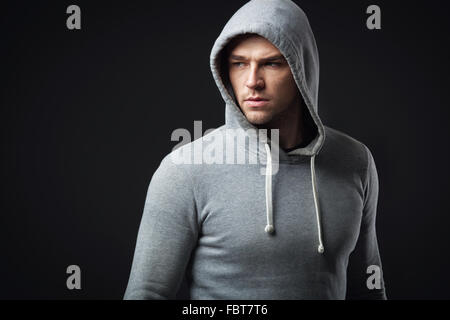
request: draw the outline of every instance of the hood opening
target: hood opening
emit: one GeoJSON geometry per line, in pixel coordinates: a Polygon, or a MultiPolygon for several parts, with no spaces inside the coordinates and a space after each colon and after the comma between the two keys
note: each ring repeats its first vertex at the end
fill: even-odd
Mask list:
{"type": "MultiPolygon", "coordinates": [[[[256,33],[243,33],[237,35],[230,39],[228,41],[217,55],[216,60],[216,64],[219,76],[221,79],[226,91],[233,101],[238,110],[248,123],[249,126],[256,128],[246,118],[240,107],[239,103],[237,100],[229,78],[228,69],[228,54],[235,44],[236,40],[254,35],[262,36],[256,33]]],[[[310,112],[306,105],[305,100],[299,88],[297,90],[301,99],[301,103],[303,122],[305,136],[302,145],[302,147],[290,152],[295,153],[296,150],[308,146],[319,134],[318,128],[312,117],[310,112]]],[[[291,67],[291,72],[294,73],[294,71],[291,67]]]]}

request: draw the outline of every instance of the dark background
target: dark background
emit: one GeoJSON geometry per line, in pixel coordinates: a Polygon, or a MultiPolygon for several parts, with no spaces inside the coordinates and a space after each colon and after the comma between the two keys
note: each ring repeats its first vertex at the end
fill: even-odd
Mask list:
{"type": "MultiPolygon", "coordinates": [[[[172,130],[184,127],[193,132],[193,120],[203,120],[203,130],[220,126],[224,121],[224,103],[210,73],[209,53],[226,20],[247,1],[208,1],[180,2],[123,1],[116,4],[104,1],[43,1],[31,3],[8,1],[0,9],[1,140],[0,299],[121,299],[126,288],[148,184],[161,159],[176,143],[169,140],[172,130]],[[82,272],[82,291],[66,289],[66,267],[72,264],[80,265],[82,272]],[[82,29],[74,32],[66,28],[66,9],[71,3],[81,6],[82,29]]],[[[346,1],[296,0],[308,16],[318,44],[321,66],[319,114],[325,124],[348,134],[368,145],[376,161],[380,183],[377,230],[388,297],[392,299],[411,299],[450,298],[449,163],[448,141],[449,133],[449,20],[444,1],[346,1]],[[366,28],[366,8],[372,4],[380,5],[382,13],[382,30],[371,31],[366,28]]]]}

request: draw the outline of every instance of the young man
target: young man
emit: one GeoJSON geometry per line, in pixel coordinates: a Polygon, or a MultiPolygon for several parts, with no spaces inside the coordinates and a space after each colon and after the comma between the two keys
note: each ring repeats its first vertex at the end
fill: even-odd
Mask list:
{"type": "Polygon", "coordinates": [[[323,125],[317,113],[319,69],[318,53],[313,34],[306,16],[300,8],[289,0],[252,0],[236,12],[226,25],[216,41],[211,53],[211,67],[214,78],[225,102],[226,124],[204,137],[182,147],[164,158],[151,180],[139,231],[132,268],[125,299],[173,299],[177,297],[196,299],[386,299],[375,229],[378,189],[378,177],[372,154],[364,144],[338,131],[323,125]],[[193,150],[211,150],[222,160],[211,163],[178,163],[179,155],[193,150]],[[248,139],[236,141],[236,150],[231,150],[223,145],[223,141],[228,141],[234,128],[246,133],[248,139]],[[279,135],[257,140],[257,148],[252,148],[250,132],[255,129],[258,133],[274,128],[279,135]],[[235,159],[234,151],[249,153],[244,164],[229,164],[225,159],[235,159]],[[264,164],[248,161],[254,155],[264,164]],[[278,169],[272,172],[274,155],[278,169]],[[184,296],[178,293],[183,282],[184,296]],[[224,139],[210,139],[218,136],[224,139]]]}

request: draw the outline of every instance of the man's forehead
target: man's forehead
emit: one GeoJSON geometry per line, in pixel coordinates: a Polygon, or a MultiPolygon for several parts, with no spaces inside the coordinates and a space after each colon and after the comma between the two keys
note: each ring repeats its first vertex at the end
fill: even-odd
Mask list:
{"type": "Polygon", "coordinates": [[[236,37],[231,40],[227,48],[227,55],[229,59],[232,56],[239,56],[243,57],[249,54],[256,54],[262,58],[266,58],[274,56],[282,56],[280,52],[270,41],[263,37],[259,35],[255,34],[244,34],[236,37]]]}

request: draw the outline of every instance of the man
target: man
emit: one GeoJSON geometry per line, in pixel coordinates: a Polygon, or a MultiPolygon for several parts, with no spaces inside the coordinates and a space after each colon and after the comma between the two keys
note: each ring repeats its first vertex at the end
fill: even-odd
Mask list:
{"type": "Polygon", "coordinates": [[[299,7],[289,0],[252,0],[236,12],[226,25],[216,41],[211,53],[211,67],[214,78],[226,104],[226,124],[204,137],[182,147],[164,158],[150,183],[138,236],[132,268],[125,299],[173,299],[178,297],[196,299],[386,299],[375,228],[378,188],[378,177],[372,154],[366,146],[347,135],[323,125],[318,115],[319,60],[314,37],[306,16],[299,7]],[[180,163],[173,160],[175,155],[192,150],[213,149],[225,159],[232,152],[219,143],[228,139],[231,128],[245,131],[274,129],[278,136],[258,140],[256,149],[246,140],[237,143],[237,151],[247,151],[249,156],[255,155],[266,165],[247,162],[237,165],[219,161],[212,164],[180,163]],[[279,170],[272,172],[274,153],[279,170]],[[209,138],[221,135],[225,140],[209,138]]]}

